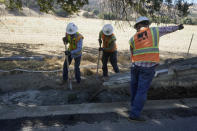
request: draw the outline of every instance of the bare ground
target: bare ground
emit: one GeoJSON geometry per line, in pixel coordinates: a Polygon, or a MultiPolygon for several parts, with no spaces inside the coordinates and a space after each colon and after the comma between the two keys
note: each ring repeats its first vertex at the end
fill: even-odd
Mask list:
{"type": "MultiPolygon", "coordinates": [[[[34,56],[40,56],[44,57],[44,61],[0,61],[0,70],[11,70],[17,68],[36,71],[45,70],[60,70],[59,72],[53,73],[26,73],[18,71],[12,71],[8,73],[0,73],[0,104],[26,104],[45,105],[68,104],[73,103],[96,102],[128,101],[130,98],[129,87],[121,89],[107,89],[102,86],[102,78],[96,79],[96,64],[98,57],[98,43],[97,41],[98,33],[102,28],[103,24],[110,23],[114,25],[117,38],[118,50],[118,62],[121,72],[128,72],[130,63],[130,55],[128,47],[128,40],[135,32],[133,28],[129,27],[124,22],[120,22],[121,28],[118,27],[114,21],[106,21],[95,19],[87,19],[79,17],[69,19],[65,18],[49,17],[50,18],[34,17],[1,17],[0,37],[0,57],[23,56],[23,57],[34,56]],[[59,82],[62,78],[61,72],[64,59],[64,47],[61,38],[64,36],[66,23],[73,21],[78,25],[80,31],[84,36],[84,48],[81,66],[90,66],[87,68],[81,68],[81,72],[83,79],[81,85],[77,84],[73,81],[73,89],[71,92],[66,85],[60,85],[59,82]]],[[[163,37],[160,42],[161,56],[161,63],[168,59],[184,58],[194,56],[196,56],[197,49],[196,42],[196,35],[194,37],[189,56],[187,56],[187,50],[191,37],[192,33],[196,32],[196,26],[186,26],[184,30],[163,37]]],[[[184,97],[196,97],[197,93],[196,89],[192,88],[187,90],[175,87],[168,90],[160,88],[161,89],[150,89],[148,96],[149,99],[170,99],[184,97]]],[[[110,75],[114,73],[110,64],[108,64],[110,75]]],[[[103,75],[100,67],[99,76],[103,75]]],[[[71,66],[73,68],[73,62],[71,66]]]]}
{"type": "MultiPolygon", "coordinates": [[[[62,67],[64,60],[64,56],[62,52],[54,52],[54,55],[48,55],[40,53],[35,50],[38,48],[44,48],[45,44],[28,44],[22,43],[16,44],[0,43],[2,53],[0,55],[1,57],[10,56],[43,56],[45,57],[44,61],[1,61],[0,68],[2,70],[11,70],[17,68],[39,71],[42,70],[60,70],[59,72],[51,73],[28,73],[17,71],[12,71],[8,73],[0,73],[0,104],[12,104],[35,105],[52,105],[94,102],[106,102],[125,101],[129,101],[130,98],[129,87],[120,89],[108,89],[102,86],[102,78],[96,79],[96,65],[98,53],[98,50],[95,48],[86,47],[84,48],[81,66],[86,66],[95,65],[94,68],[81,68],[82,80],[81,84],[77,84],[73,79],[73,89],[72,91],[68,89],[67,84],[63,85],[59,85],[62,78],[62,67]]],[[[195,97],[197,93],[196,88],[186,89],[178,87],[176,89],[175,87],[171,89],[165,89],[161,88],[155,89],[151,88],[148,95],[148,99],[169,99],[187,97],[195,97]]],[[[128,51],[120,51],[118,54],[118,64],[120,68],[121,72],[129,72],[129,55],[130,55],[128,51]]],[[[169,54],[169,52],[163,52],[164,56],[166,53],[166,58],[170,55],[170,58],[184,57],[186,54],[177,54],[173,53],[169,54]]],[[[110,64],[109,65],[109,75],[114,73],[110,64]]],[[[99,74],[101,77],[102,73],[100,68],[99,74]]],[[[166,60],[163,57],[162,61],[166,60]]]]}

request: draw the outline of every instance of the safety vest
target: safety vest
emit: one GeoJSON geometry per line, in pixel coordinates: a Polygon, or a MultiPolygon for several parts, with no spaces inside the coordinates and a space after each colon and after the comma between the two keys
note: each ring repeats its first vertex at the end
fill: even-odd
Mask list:
{"type": "Polygon", "coordinates": [[[100,35],[101,39],[102,38],[103,43],[103,47],[104,49],[107,48],[111,48],[113,46],[113,48],[109,50],[105,50],[107,52],[113,52],[117,50],[117,46],[115,42],[111,42],[113,41],[117,40],[116,39],[114,34],[113,34],[109,36],[106,36],[101,30],[100,35]],[[113,45],[111,45],[112,43],[113,45]]]}
{"type": "MultiPolygon", "coordinates": [[[[77,45],[80,39],[84,39],[84,38],[81,34],[77,32],[74,37],[75,38],[71,38],[71,35],[67,34],[66,35],[69,45],[69,51],[71,51],[77,49],[77,45]]],[[[80,55],[82,52],[82,48],[80,51],[75,53],[74,55],[80,55]]]]}
{"type": "Polygon", "coordinates": [[[136,33],[130,40],[129,43],[133,50],[132,49],[131,59],[132,57],[132,62],[154,62],[159,63],[160,59],[159,58],[159,29],[156,27],[152,27],[154,28],[145,28],[136,33]]]}

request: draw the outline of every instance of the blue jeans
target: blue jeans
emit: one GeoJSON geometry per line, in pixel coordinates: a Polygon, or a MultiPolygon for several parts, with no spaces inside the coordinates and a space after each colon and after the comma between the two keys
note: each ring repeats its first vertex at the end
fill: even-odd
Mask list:
{"type": "MultiPolygon", "coordinates": [[[[77,56],[79,57],[74,58],[75,62],[74,65],[75,75],[75,79],[76,79],[79,84],[81,80],[80,74],[80,70],[79,65],[80,67],[81,56],[77,56]]],[[[63,67],[63,80],[65,80],[65,82],[68,78],[68,71],[67,66],[66,59],[65,59],[63,67]]],[[[73,58],[70,56],[68,56],[69,66],[71,63],[73,58]]]]}
{"type": "Polygon", "coordinates": [[[140,67],[135,65],[134,67],[131,67],[131,84],[130,82],[131,90],[131,108],[130,117],[137,118],[135,117],[140,117],[140,114],[142,110],[147,99],[147,93],[153,78],[155,73],[155,67],[140,67]]]}
{"type": "Polygon", "coordinates": [[[102,68],[103,72],[103,76],[108,76],[108,68],[107,65],[109,59],[111,64],[112,65],[113,69],[116,73],[119,73],[119,69],[117,63],[117,51],[111,52],[104,52],[103,50],[102,61],[103,64],[102,68]]]}

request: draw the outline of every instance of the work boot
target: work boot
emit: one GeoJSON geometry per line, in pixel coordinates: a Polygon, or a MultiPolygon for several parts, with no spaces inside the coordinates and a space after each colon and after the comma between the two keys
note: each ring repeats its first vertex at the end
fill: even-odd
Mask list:
{"type": "Polygon", "coordinates": [[[129,117],[128,120],[131,121],[141,122],[145,122],[146,121],[145,118],[141,117],[135,117],[137,118],[131,117],[129,117]]]}

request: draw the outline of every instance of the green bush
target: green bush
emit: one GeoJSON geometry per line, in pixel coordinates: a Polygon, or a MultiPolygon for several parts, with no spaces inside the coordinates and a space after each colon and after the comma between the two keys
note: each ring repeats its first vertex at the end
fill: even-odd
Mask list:
{"type": "Polygon", "coordinates": [[[60,9],[55,9],[54,13],[58,16],[65,17],[67,17],[69,14],[65,11],[64,10],[59,8],[60,9]]]}
{"type": "Polygon", "coordinates": [[[117,19],[115,15],[116,14],[110,13],[102,13],[104,14],[99,14],[99,18],[101,19],[108,20],[116,20],[117,19]]]}
{"type": "Polygon", "coordinates": [[[0,3],[4,3],[6,1],[4,0],[0,0],[0,3]]]}
{"type": "Polygon", "coordinates": [[[93,12],[94,15],[98,15],[99,14],[99,10],[95,9],[93,12]]]}
{"type": "Polygon", "coordinates": [[[84,10],[88,12],[92,12],[90,11],[94,10],[89,7],[85,7],[84,5],[83,10],[84,10]]]}
{"type": "Polygon", "coordinates": [[[190,18],[188,18],[184,20],[183,23],[186,24],[192,24],[192,19],[190,18]]]}
{"type": "Polygon", "coordinates": [[[93,10],[90,8],[88,8],[87,11],[90,12],[93,10]]]}
{"type": "Polygon", "coordinates": [[[165,16],[166,17],[161,17],[160,22],[163,23],[172,23],[171,19],[169,17],[165,16]]]}
{"type": "Polygon", "coordinates": [[[84,12],[83,15],[84,17],[89,18],[94,18],[95,17],[94,14],[92,14],[88,12],[84,12]]]}
{"type": "Polygon", "coordinates": [[[197,25],[197,19],[195,18],[185,18],[187,19],[183,20],[183,23],[186,24],[193,25],[197,25]]]}

